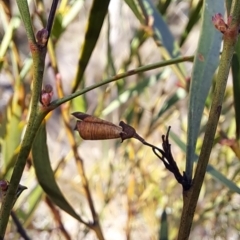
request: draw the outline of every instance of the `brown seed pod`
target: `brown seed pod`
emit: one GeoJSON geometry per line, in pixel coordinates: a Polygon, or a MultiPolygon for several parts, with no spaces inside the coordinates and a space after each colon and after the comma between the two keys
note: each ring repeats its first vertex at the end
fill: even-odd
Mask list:
{"type": "Polygon", "coordinates": [[[71,114],[83,121],[77,121],[76,125],[75,130],[77,130],[82,138],[86,140],[98,140],[111,139],[120,138],[122,133],[122,127],[116,125],[112,123],[84,113],[78,112],[71,114]]]}

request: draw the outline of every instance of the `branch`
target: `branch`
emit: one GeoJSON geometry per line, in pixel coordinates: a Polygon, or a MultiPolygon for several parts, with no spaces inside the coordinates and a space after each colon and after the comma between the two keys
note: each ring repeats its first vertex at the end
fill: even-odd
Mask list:
{"type": "Polygon", "coordinates": [[[11,216],[17,228],[17,230],[21,236],[24,240],[30,240],[30,239],[21,223],[15,213],[16,212],[11,211],[11,216]]]}
{"type": "MultiPolygon", "coordinates": [[[[189,191],[185,191],[183,194],[184,206],[182,215],[180,225],[178,236],[178,240],[183,240],[188,239],[190,232],[197,203],[200,192],[203,182],[206,170],[209,160],[212,149],[214,138],[216,131],[217,126],[221,112],[223,100],[230,68],[232,57],[234,52],[235,46],[237,40],[240,21],[240,2],[236,0],[232,1],[232,7],[230,17],[231,20],[229,26],[226,27],[226,29],[218,29],[225,32],[223,36],[224,42],[222,54],[218,72],[215,90],[213,95],[213,99],[205,134],[202,147],[197,166],[194,178],[192,187],[189,191]]],[[[222,23],[221,26],[225,26],[222,23]]]]}
{"type": "Polygon", "coordinates": [[[143,66],[140,67],[123,73],[118,74],[114,76],[99,83],[94,84],[91,86],[84,88],[86,89],[81,90],[62,98],[52,102],[48,109],[48,111],[50,111],[56,108],[62,104],[79,96],[94,89],[107,84],[126,77],[134,75],[138,73],[143,72],[162,67],[178,63],[189,61],[193,62],[193,56],[184,56],[186,57],[182,57],[169,60],[152,64],[143,66]]]}
{"type": "MultiPolygon", "coordinates": [[[[38,43],[36,40],[34,34],[27,0],[17,0],[17,4],[25,27],[32,56],[33,60],[33,75],[32,94],[30,114],[27,126],[16,163],[12,174],[9,187],[5,197],[4,197],[0,211],[0,239],[3,239],[4,237],[7,225],[14,201],[14,196],[16,195],[20,180],[22,176],[28,155],[29,155],[33,141],[40,125],[47,113],[40,110],[39,105],[39,101],[41,92],[46,53],[47,51],[47,42],[49,35],[46,29],[41,30],[37,35],[38,43]]],[[[48,26],[51,28],[52,24],[52,19],[48,26]]],[[[54,9],[50,15],[55,13],[54,9]]]]}

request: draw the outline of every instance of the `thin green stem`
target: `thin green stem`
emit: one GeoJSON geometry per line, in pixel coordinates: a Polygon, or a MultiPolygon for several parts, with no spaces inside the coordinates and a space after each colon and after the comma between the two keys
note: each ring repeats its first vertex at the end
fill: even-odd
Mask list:
{"type": "Polygon", "coordinates": [[[29,42],[36,44],[36,42],[34,32],[32,26],[31,18],[30,14],[27,0],[17,0],[18,10],[19,8],[20,14],[21,16],[23,21],[27,36],[29,42]]]}
{"type": "Polygon", "coordinates": [[[4,197],[0,211],[0,239],[3,239],[5,234],[6,229],[10,214],[14,203],[16,192],[18,188],[21,177],[33,142],[36,134],[41,123],[47,113],[39,110],[39,101],[42,85],[42,81],[44,69],[44,65],[46,53],[46,47],[39,47],[36,43],[32,28],[29,10],[28,8],[27,1],[23,0],[18,0],[17,3],[26,29],[30,47],[32,53],[33,61],[33,80],[32,99],[31,104],[30,115],[25,134],[23,139],[18,157],[10,180],[10,184],[7,192],[6,197],[4,197]]]}
{"type": "Polygon", "coordinates": [[[184,57],[176,58],[169,60],[152,64],[143,66],[123,73],[118,74],[108,79],[101,82],[88,87],[80,91],[78,91],[65,97],[52,102],[53,103],[49,106],[49,110],[52,110],[64,103],[75,98],[76,97],[81,95],[92,90],[101,86],[120,79],[133,75],[137,74],[138,73],[147,71],[158,68],[174,64],[189,61],[193,61],[194,57],[192,56],[188,56],[184,57]]]}
{"type": "Polygon", "coordinates": [[[29,121],[23,140],[18,158],[14,167],[13,173],[11,177],[10,183],[6,196],[3,200],[0,212],[0,239],[4,239],[5,232],[7,225],[10,213],[13,206],[13,203],[15,199],[15,195],[22,175],[26,162],[28,156],[35,136],[38,129],[44,117],[43,114],[38,116],[37,120],[32,124],[30,120],[29,121]]]}
{"type": "Polygon", "coordinates": [[[184,240],[189,238],[191,228],[195,210],[202,185],[206,171],[212,149],[214,139],[221,110],[228,77],[232,58],[234,51],[238,33],[238,27],[240,23],[240,3],[238,0],[234,0],[232,4],[232,12],[231,10],[232,21],[228,31],[224,35],[224,45],[218,72],[217,76],[217,80],[211,108],[204,138],[202,147],[193,181],[193,184],[189,192],[184,191],[184,206],[179,229],[178,240],[184,240]]]}

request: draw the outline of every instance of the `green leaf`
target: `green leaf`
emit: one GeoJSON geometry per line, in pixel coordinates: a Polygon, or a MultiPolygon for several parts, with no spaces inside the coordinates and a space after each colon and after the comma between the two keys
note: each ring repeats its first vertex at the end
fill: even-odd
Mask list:
{"type": "MultiPolygon", "coordinates": [[[[237,193],[240,194],[240,189],[235,183],[228,179],[221,173],[211,165],[209,164],[208,163],[207,169],[207,173],[208,173],[218,181],[224,185],[229,189],[232,191],[237,193]]],[[[172,131],[170,131],[170,136],[173,141],[178,145],[183,152],[186,152],[186,144],[179,138],[177,134],[176,134],[172,131]]],[[[194,154],[193,159],[196,163],[198,159],[198,155],[194,154]]]]}
{"type": "Polygon", "coordinates": [[[39,183],[44,191],[55,204],[70,215],[81,222],[82,222],[82,220],[80,216],[76,213],[72,207],[67,201],[63,195],[56,182],[52,168],[50,163],[47,144],[47,140],[45,123],[42,123],[42,124],[39,129],[36,137],[33,143],[32,154],[33,158],[33,162],[35,169],[36,175],[39,182],[39,183]]]}
{"type": "Polygon", "coordinates": [[[168,229],[167,214],[165,210],[164,210],[161,217],[161,225],[159,233],[159,240],[168,240],[168,229]]]}
{"type": "Polygon", "coordinates": [[[75,92],[79,85],[82,79],[84,73],[89,61],[93,51],[95,47],[101,31],[105,17],[107,13],[110,0],[104,0],[100,1],[98,0],[94,0],[91,10],[89,15],[87,28],[83,45],[81,50],[80,57],[78,63],[78,68],[76,76],[73,87],[72,92],[75,92]]]}
{"type": "Polygon", "coordinates": [[[236,48],[236,52],[233,56],[232,61],[232,66],[233,84],[233,88],[234,106],[235,112],[236,130],[236,139],[239,140],[240,136],[240,80],[239,82],[240,76],[240,42],[239,39],[236,48]]]}
{"type": "Polygon", "coordinates": [[[202,23],[200,37],[198,44],[196,55],[194,59],[194,63],[191,81],[188,120],[187,154],[186,161],[186,174],[189,179],[192,179],[193,164],[197,138],[199,133],[200,124],[205,103],[212,82],[213,76],[215,72],[219,62],[219,56],[220,46],[222,39],[220,32],[215,29],[212,23],[212,16],[219,12],[224,12],[224,4],[223,0],[214,1],[210,0],[206,0],[204,3],[204,9],[202,17],[202,23]]]}

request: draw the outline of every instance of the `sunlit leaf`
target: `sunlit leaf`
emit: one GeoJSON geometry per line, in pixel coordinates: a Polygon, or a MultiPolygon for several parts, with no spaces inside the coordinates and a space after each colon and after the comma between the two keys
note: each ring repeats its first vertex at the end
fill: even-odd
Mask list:
{"type": "Polygon", "coordinates": [[[193,164],[197,138],[199,133],[200,124],[205,103],[212,82],[213,76],[215,72],[219,62],[219,56],[220,46],[222,39],[220,32],[215,29],[212,23],[212,16],[216,13],[220,12],[224,12],[224,4],[223,0],[216,1],[206,0],[204,4],[204,9],[202,19],[201,33],[194,61],[194,65],[192,73],[190,92],[190,97],[188,115],[188,129],[187,146],[186,169],[187,178],[191,179],[192,177],[193,164]]]}

